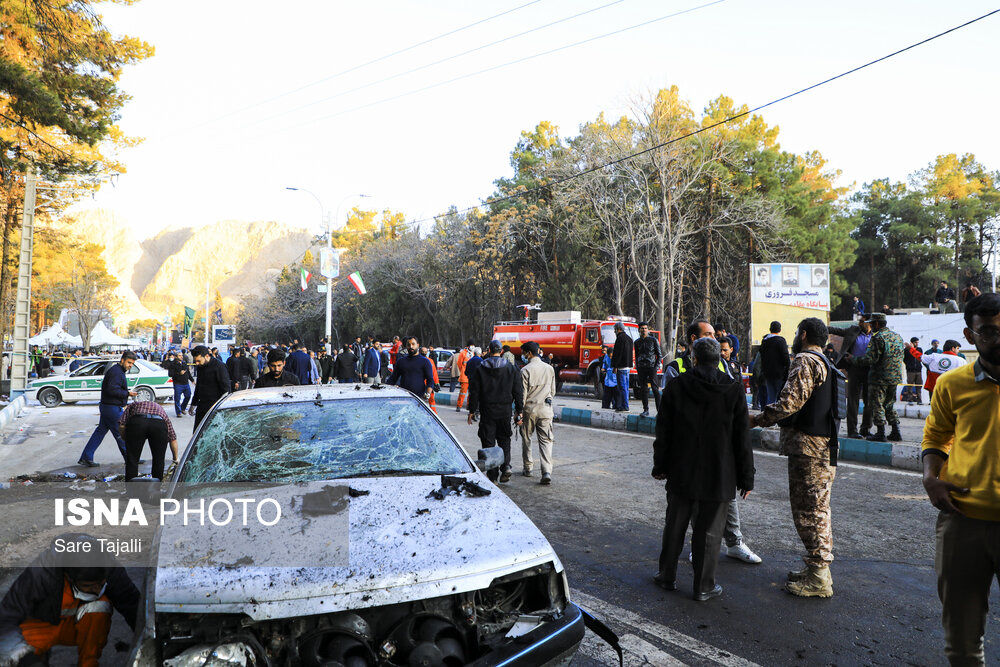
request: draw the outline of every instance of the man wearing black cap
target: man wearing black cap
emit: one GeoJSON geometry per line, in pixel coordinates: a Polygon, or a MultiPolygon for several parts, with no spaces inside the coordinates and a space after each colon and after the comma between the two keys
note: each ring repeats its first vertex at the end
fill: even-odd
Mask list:
{"type": "Polygon", "coordinates": [[[109,555],[103,555],[101,542],[86,534],[68,534],[55,539],[51,547],[19,575],[0,603],[0,665],[34,664],[29,661],[37,655],[36,664],[48,664],[47,654],[56,645],[77,646],[79,666],[96,667],[107,640],[111,624],[112,609],[117,610],[134,630],[138,612],[139,592],[123,567],[109,555]],[[86,558],[82,566],[71,566],[69,553],[75,561],[86,558]]]}
{"type": "Polygon", "coordinates": [[[499,445],[504,453],[504,463],[500,471],[499,482],[508,482],[511,477],[511,458],[512,416],[516,417],[516,422],[520,425],[523,408],[523,389],[518,369],[502,357],[503,345],[494,339],[489,345],[489,356],[469,373],[469,409],[468,424],[472,424],[474,414],[478,411],[481,416],[478,433],[483,448],[499,445]],[[514,415],[510,411],[514,404],[514,415]]]}

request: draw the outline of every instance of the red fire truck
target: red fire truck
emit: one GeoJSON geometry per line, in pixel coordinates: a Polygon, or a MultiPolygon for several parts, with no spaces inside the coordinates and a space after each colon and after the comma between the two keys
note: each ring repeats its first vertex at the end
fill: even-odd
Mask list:
{"type": "MultiPolygon", "coordinates": [[[[601,369],[602,345],[613,346],[615,341],[614,325],[620,322],[635,341],[639,335],[635,318],[611,316],[603,320],[582,320],[579,311],[561,311],[557,312],[538,312],[537,321],[509,321],[496,323],[492,338],[510,346],[513,353],[519,356],[522,343],[532,341],[538,343],[545,354],[553,353],[559,381],[591,384],[597,397],[603,396],[603,384],[601,380],[601,369]]],[[[633,366],[631,381],[635,382],[636,370],[633,366]]],[[[651,332],[658,340],[660,332],[651,332]]]]}

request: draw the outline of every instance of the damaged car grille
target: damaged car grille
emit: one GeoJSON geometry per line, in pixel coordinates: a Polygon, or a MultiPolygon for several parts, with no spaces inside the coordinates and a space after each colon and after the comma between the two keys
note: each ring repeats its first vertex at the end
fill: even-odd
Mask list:
{"type": "Polygon", "coordinates": [[[205,665],[288,665],[357,667],[403,665],[439,665],[449,667],[472,663],[524,634],[560,617],[567,605],[565,578],[549,563],[497,578],[485,589],[422,600],[323,615],[255,622],[244,616],[221,614],[158,614],[157,623],[162,663],[170,667],[191,667],[205,665]]]}

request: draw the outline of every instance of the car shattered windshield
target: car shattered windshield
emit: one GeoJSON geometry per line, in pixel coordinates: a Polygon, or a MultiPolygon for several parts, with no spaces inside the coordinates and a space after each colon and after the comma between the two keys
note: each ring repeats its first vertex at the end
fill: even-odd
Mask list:
{"type": "Polygon", "coordinates": [[[365,476],[419,474],[447,474],[473,471],[472,467],[447,432],[414,398],[401,397],[392,399],[366,398],[244,406],[220,409],[213,414],[196,441],[179,479],[188,483],[231,482],[280,482],[285,483],[365,476]]]}

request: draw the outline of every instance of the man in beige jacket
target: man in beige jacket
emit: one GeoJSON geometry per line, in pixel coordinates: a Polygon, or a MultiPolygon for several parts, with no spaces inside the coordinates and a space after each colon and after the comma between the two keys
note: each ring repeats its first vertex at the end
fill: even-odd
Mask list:
{"type": "Polygon", "coordinates": [[[552,424],[553,416],[552,401],[556,392],[556,379],[553,367],[541,360],[539,346],[536,342],[528,341],[521,346],[522,356],[528,363],[520,370],[524,396],[523,420],[520,429],[524,470],[522,475],[530,477],[533,465],[531,443],[532,434],[537,432],[542,476],[540,483],[544,485],[551,484],[553,438],[552,433],[552,424]]]}

